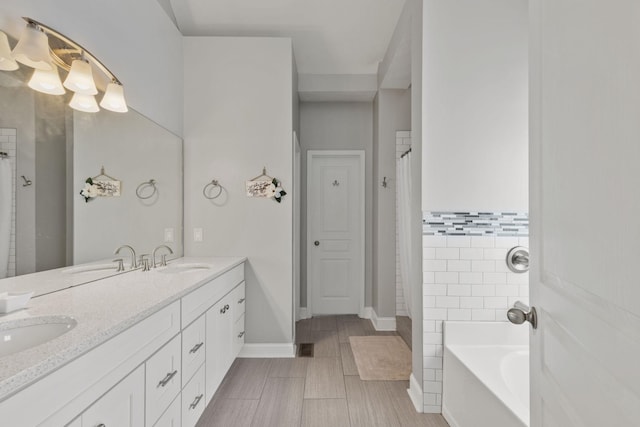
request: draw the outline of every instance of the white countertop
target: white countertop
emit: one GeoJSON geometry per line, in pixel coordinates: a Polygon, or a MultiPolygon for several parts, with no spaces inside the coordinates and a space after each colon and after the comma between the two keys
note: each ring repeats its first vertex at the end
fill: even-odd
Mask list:
{"type": "MultiPolygon", "coordinates": [[[[146,318],[204,284],[247,260],[243,257],[228,257],[200,258],[188,257],[170,261],[171,266],[182,264],[208,264],[210,269],[197,269],[184,273],[164,274],[160,268],[145,272],[137,270],[105,278],[30,299],[25,309],[0,317],[0,323],[34,317],[64,315],[72,317],[78,322],[75,328],[61,336],[38,346],[4,357],[0,358],[0,402],[10,396],[146,318]]],[[[43,288],[42,281],[48,286],[60,280],[61,269],[20,277],[20,290],[25,291],[43,288]]]]}

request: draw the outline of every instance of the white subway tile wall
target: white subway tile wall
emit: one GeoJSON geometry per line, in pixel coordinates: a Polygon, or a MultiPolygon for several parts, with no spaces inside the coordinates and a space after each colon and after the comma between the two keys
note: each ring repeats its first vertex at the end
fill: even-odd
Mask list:
{"type": "Polygon", "coordinates": [[[10,246],[8,266],[7,276],[12,277],[16,275],[16,194],[15,190],[16,186],[16,174],[17,138],[17,130],[12,128],[0,128],[0,152],[5,152],[8,156],[8,161],[10,161],[12,165],[12,186],[13,190],[12,201],[11,227],[10,240],[10,246]]]}
{"type": "MultiPolygon", "coordinates": [[[[396,188],[396,316],[407,316],[407,311],[406,309],[400,269],[399,243],[398,204],[398,193],[396,188]]],[[[400,158],[401,155],[411,148],[411,131],[396,131],[396,160],[400,158]]],[[[398,180],[396,178],[393,185],[397,185],[398,180]]]]}
{"type": "Polygon", "coordinates": [[[442,400],[443,353],[442,324],[443,320],[506,321],[506,312],[517,299],[528,303],[528,273],[522,274],[513,273],[506,268],[506,254],[510,248],[518,245],[528,247],[528,237],[512,236],[469,236],[423,235],[423,377],[424,413],[440,413],[442,400]]]}

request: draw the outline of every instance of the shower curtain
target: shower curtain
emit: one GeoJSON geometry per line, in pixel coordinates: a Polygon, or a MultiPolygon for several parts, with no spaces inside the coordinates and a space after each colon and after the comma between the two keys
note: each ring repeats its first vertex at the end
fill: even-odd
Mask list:
{"type": "Polygon", "coordinates": [[[412,267],[411,242],[412,238],[411,231],[411,153],[409,152],[398,160],[397,168],[398,214],[398,231],[399,249],[400,269],[404,298],[407,313],[412,319],[412,289],[410,281],[410,272],[412,267]]]}
{"type": "Polygon", "coordinates": [[[11,223],[12,201],[12,166],[9,159],[0,159],[0,279],[7,277],[10,243],[11,223]]]}

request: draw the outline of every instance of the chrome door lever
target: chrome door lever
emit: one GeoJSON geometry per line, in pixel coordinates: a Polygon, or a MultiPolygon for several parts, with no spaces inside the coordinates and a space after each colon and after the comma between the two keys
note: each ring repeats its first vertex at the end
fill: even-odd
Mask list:
{"type": "Polygon", "coordinates": [[[507,317],[510,322],[516,324],[521,324],[527,321],[530,323],[533,329],[537,329],[537,313],[535,307],[531,307],[519,301],[516,301],[513,308],[509,309],[507,313],[507,317]]]}

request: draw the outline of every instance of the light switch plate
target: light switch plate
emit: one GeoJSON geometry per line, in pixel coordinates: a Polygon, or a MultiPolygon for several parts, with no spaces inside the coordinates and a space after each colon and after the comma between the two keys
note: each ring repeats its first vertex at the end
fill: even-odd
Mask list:
{"type": "Polygon", "coordinates": [[[194,228],[193,231],[193,238],[195,242],[202,242],[203,240],[203,229],[201,228],[194,228]]]}
{"type": "Polygon", "coordinates": [[[174,229],[172,228],[165,228],[164,231],[164,242],[166,243],[170,243],[174,242],[174,229]]]}

